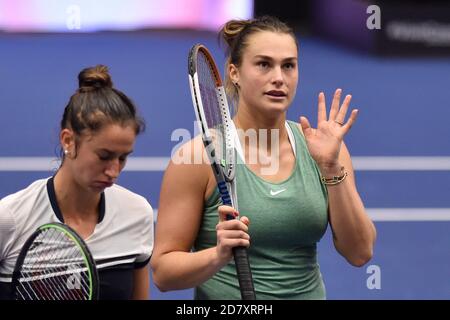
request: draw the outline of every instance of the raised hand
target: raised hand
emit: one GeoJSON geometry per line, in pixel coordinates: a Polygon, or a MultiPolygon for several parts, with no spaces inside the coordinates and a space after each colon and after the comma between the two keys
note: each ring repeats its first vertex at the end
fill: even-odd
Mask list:
{"type": "Polygon", "coordinates": [[[318,165],[323,174],[330,171],[335,171],[340,168],[339,159],[339,154],[344,135],[348,132],[355,121],[358,113],[357,109],[353,109],[347,121],[345,119],[351,99],[351,95],[347,95],[341,106],[340,103],[342,90],[337,88],[331,105],[329,117],[327,119],[327,114],[325,96],[323,92],[320,93],[318,99],[318,117],[317,128],[313,128],[306,117],[300,117],[300,124],[303,131],[309,152],[318,165]]]}

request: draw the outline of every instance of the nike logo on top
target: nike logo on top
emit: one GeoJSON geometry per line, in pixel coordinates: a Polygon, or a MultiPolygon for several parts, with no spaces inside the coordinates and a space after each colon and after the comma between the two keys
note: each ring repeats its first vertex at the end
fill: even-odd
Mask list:
{"type": "Polygon", "coordinates": [[[276,191],[270,190],[270,195],[274,196],[283,192],[287,190],[285,189],[280,189],[282,190],[278,190],[276,191]]]}

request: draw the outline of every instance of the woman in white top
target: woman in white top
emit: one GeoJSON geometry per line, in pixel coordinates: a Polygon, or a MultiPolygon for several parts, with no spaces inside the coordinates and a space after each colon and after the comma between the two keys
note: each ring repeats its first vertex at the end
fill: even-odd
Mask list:
{"type": "Polygon", "coordinates": [[[21,248],[28,237],[42,224],[52,222],[61,222],[70,226],[85,240],[93,255],[99,271],[100,289],[100,299],[147,299],[149,288],[149,271],[147,266],[153,249],[153,213],[150,204],[142,197],[114,184],[125,165],[128,156],[133,150],[136,136],[144,130],[144,122],[137,114],[135,106],[125,94],[114,88],[106,66],[99,65],[81,71],[78,77],[79,87],[71,97],[65,109],[61,123],[60,139],[62,159],[62,164],[53,177],[36,181],[26,188],[1,200],[0,205],[0,298],[7,299],[11,296],[11,278],[13,269],[21,248]]]}

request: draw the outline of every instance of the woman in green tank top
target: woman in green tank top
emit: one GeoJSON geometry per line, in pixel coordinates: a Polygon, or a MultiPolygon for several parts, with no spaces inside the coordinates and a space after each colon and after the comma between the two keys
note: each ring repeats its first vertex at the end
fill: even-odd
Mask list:
{"type": "Polygon", "coordinates": [[[328,116],[323,92],[318,96],[318,126],[314,129],[306,118],[300,117],[300,124],[286,120],[286,112],[295,96],[298,79],[298,44],[295,36],[289,27],[272,16],[248,20],[232,20],[225,24],[220,33],[228,46],[228,58],[226,66],[226,91],[237,107],[234,123],[236,135],[237,155],[236,183],[239,212],[229,206],[222,206],[214,177],[209,164],[194,161],[205,153],[200,136],[181,147],[173,157],[165,173],[162,185],[156,230],[155,246],[151,262],[154,282],[163,291],[195,287],[195,299],[240,299],[240,292],[232,257],[232,247],[247,246],[257,299],[324,299],[326,295],[317,259],[316,245],[330,223],[336,249],[351,265],[362,266],[370,260],[376,235],[375,227],[368,217],[356,188],[350,155],[342,139],[356,120],[357,110],[353,110],[346,121],[351,96],[347,95],[341,105],[341,89],[336,90],[328,116]],[[225,221],[226,214],[232,214],[240,219],[225,221]]]}

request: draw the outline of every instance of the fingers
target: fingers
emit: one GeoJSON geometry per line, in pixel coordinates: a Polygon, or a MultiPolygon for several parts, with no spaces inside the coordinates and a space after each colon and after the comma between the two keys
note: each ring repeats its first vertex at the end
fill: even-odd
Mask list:
{"type": "Polygon", "coordinates": [[[327,120],[326,107],[325,96],[323,92],[320,92],[318,99],[318,123],[322,121],[326,121],[327,120]]]}
{"type": "Polygon", "coordinates": [[[308,119],[307,118],[302,116],[299,121],[301,126],[301,128],[304,134],[308,134],[308,132],[311,128],[311,126],[308,119]]]}
{"type": "MultiPolygon", "coordinates": [[[[250,237],[247,231],[236,229],[229,229],[221,228],[228,222],[218,223],[217,228],[217,244],[218,246],[226,249],[230,249],[234,247],[239,246],[250,247],[250,237]]],[[[236,220],[233,222],[238,222],[245,226],[246,225],[236,220]]]]}
{"type": "Polygon", "coordinates": [[[237,238],[222,238],[218,236],[217,241],[217,248],[219,251],[221,256],[222,256],[226,259],[224,260],[228,260],[231,258],[232,254],[232,248],[237,247],[244,247],[248,248],[250,245],[250,241],[249,239],[237,238]]]}
{"type": "Polygon", "coordinates": [[[250,220],[245,216],[244,216],[240,218],[241,222],[243,222],[248,228],[249,223],[250,225],[250,220]]]}
{"type": "Polygon", "coordinates": [[[359,111],[358,109],[353,109],[349,118],[345,124],[342,128],[343,128],[345,133],[347,133],[355,122],[357,118],[359,111]]]}
{"type": "Polygon", "coordinates": [[[219,223],[216,228],[217,229],[238,230],[242,230],[248,233],[248,226],[250,222],[246,215],[239,218],[239,213],[233,208],[229,206],[223,205],[218,207],[219,215],[219,223]],[[227,219],[227,217],[232,217],[232,219],[227,219]]]}
{"type": "MultiPolygon", "coordinates": [[[[217,249],[220,257],[223,257],[224,260],[227,260],[231,258],[231,249],[238,246],[249,247],[250,245],[250,237],[248,233],[248,226],[250,222],[247,217],[244,216],[239,219],[235,219],[226,221],[222,221],[218,223],[216,227],[217,239],[217,249]]],[[[221,208],[224,214],[232,207],[223,206],[228,208],[221,208]]]]}
{"type": "Polygon", "coordinates": [[[330,110],[330,114],[329,119],[333,120],[336,119],[336,115],[338,114],[340,102],[341,97],[342,89],[337,89],[334,94],[334,95],[330,110]]]}
{"type": "Polygon", "coordinates": [[[359,110],[352,110],[351,114],[346,123],[345,121],[346,115],[348,111],[352,97],[351,95],[346,95],[343,102],[341,106],[339,107],[341,95],[342,93],[342,89],[337,89],[335,92],[330,110],[329,121],[340,125],[344,129],[344,133],[348,132],[355,121],[359,110]]]}
{"type": "Polygon", "coordinates": [[[247,217],[243,217],[239,219],[234,219],[226,221],[222,221],[217,224],[216,229],[217,230],[240,230],[246,232],[249,230],[248,226],[250,222],[248,218],[247,217]]]}
{"type": "Polygon", "coordinates": [[[223,206],[219,206],[218,210],[219,214],[219,221],[224,221],[234,219],[239,216],[239,214],[234,208],[230,206],[222,205],[223,206]]]}
{"type": "Polygon", "coordinates": [[[351,95],[346,95],[341,107],[338,112],[335,118],[332,118],[330,112],[330,119],[333,120],[333,119],[342,124],[345,122],[345,119],[352,97],[351,95]]]}
{"type": "Polygon", "coordinates": [[[249,234],[241,230],[228,230],[220,229],[218,230],[217,231],[217,235],[218,239],[222,240],[241,240],[239,239],[245,240],[249,243],[250,238],[249,234]]]}

